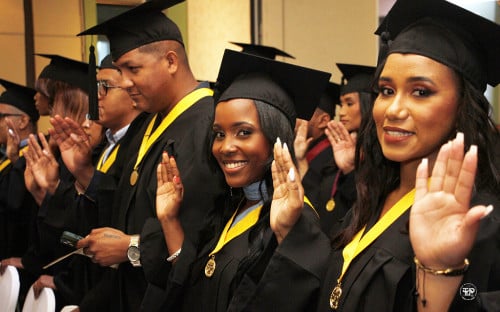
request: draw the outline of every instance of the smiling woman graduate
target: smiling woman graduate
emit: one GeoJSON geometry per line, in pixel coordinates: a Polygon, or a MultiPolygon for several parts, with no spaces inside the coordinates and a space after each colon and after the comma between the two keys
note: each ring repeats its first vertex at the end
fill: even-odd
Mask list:
{"type": "MultiPolygon", "coordinates": [[[[377,32],[384,41],[393,40],[382,52],[381,61],[376,75],[378,96],[375,101],[371,120],[358,138],[363,157],[357,157],[357,201],[346,218],[345,228],[329,250],[318,249],[312,240],[305,246],[296,246],[295,252],[312,258],[330,252],[327,271],[323,278],[318,304],[318,311],[458,311],[498,310],[500,263],[499,181],[500,173],[495,153],[498,146],[498,132],[489,116],[490,105],[483,94],[487,83],[495,87],[500,81],[500,26],[443,0],[397,0],[377,32]]],[[[300,211],[290,209],[275,220],[271,209],[271,222],[279,225],[275,232],[285,235],[300,211]]],[[[293,276],[303,268],[283,260],[276,267],[276,276],[293,276]]],[[[299,223],[283,239],[278,249],[287,244],[299,223]]],[[[269,263],[281,261],[275,256],[269,263]]],[[[291,286],[303,287],[298,282],[291,286]]],[[[279,254],[284,260],[287,254],[279,254]]]]}
{"type": "MultiPolygon", "coordinates": [[[[309,103],[316,103],[328,82],[330,74],[226,49],[216,85],[216,106],[213,126],[212,155],[224,175],[230,192],[217,204],[220,208],[210,221],[197,247],[191,245],[186,241],[171,260],[175,262],[170,277],[164,308],[188,311],[221,311],[247,309],[267,311],[278,308],[287,311],[304,311],[311,303],[312,294],[319,288],[319,280],[326,257],[297,257],[290,260],[302,263],[309,272],[301,287],[283,296],[283,290],[299,280],[300,276],[283,276],[269,279],[267,275],[275,270],[268,260],[284,246],[276,248],[281,239],[280,233],[273,232],[270,216],[275,207],[284,200],[281,182],[272,174],[273,152],[282,150],[281,142],[293,149],[294,126],[296,117],[309,118],[315,108],[309,103]]],[[[157,214],[162,224],[167,244],[171,246],[182,241],[182,229],[176,220],[179,205],[182,200],[182,172],[178,171],[174,160],[164,153],[163,163],[158,167],[157,214]]],[[[303,211],[297,223],[312,230],[294,242],[298,245],[307,244],[321,233],[316,212],[304,197],[302,189],[297,189],[301,195],[291,204],[303,211]]],[[[328,240],[315,240],[319,247],[328,248],[328,240]]],[[[290,155],[286,152],[288,164],[293,164],[290,155]]]]}

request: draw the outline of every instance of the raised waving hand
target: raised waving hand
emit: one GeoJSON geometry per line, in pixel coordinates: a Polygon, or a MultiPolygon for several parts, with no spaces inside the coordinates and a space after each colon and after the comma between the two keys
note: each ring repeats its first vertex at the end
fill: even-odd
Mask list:
{"type": "Polygon", "coordinates": [[[282,145],[279,137],[274,145],[274,160],[272,166],[272,172],[274,192],[271,206],[270,219],[270,224],[279,244],[282,241],[293,227],[299,218],[304,204],[304,191],[299,177],[297,174],[297,170],[293,162],[288,148],[286,143],[282,145]]]}

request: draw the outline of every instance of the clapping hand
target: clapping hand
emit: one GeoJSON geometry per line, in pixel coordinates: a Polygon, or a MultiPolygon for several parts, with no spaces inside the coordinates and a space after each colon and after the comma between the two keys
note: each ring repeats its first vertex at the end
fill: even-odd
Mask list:
{"type": "MultiPolygon", "coordinates": [[[[27,161],[27,169],[30,168],[34,181],[38,187],[52,195],[55,191],[59,182],[59,165],[51,151],[48,143],[43,133],[39,133],[40,142],[42,145],[41,147],[36,138],[33,134],[30,135],[28,141],[29,148],[27,153],[24,154],[27,161]]],[[[27,176],[25,171],[25,178],[27,176]]]]}
{"type": "Polygon", "coordinates": [[[51,137],[56,141],[61,153],[61,156],[66,166],[83,188],[86,188],[90,182],[94,172],[94,168],[92,162],[92,149],[89,138],[81,126],[70,118],[63,118],[57,115],[49,120],[54,128],[49,130],[51,137]]]}
{"type": "Polygon", "coordinates": [[[20,138],[18,132],[12,119],[5,117],[5,121],[8,129],[7,128],[8,134],[7,132],[6,154],[7,156],[12,163],[15,163],[19,157],[19,152],[20,138]]]}

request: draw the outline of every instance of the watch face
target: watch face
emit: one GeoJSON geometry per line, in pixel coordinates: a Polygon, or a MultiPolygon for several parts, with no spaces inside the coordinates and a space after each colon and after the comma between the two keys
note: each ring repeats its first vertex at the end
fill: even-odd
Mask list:
{"type": "Polygon", "coordinates": [[[136,261],[140,259],[140,252],[138,247],[136,246],[130,246],[127,251],[127,256],[130,262],[131,261],[136,261]]]}

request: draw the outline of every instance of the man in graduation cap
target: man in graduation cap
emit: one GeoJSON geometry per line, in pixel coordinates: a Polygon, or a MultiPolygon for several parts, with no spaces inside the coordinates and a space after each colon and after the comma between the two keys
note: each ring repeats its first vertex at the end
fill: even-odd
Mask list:
{"type": "MultiPolygon", "coordinates": [[[[79,242],[79,247],[84,247],[97,263],[104,265],[119,264],[116,279],[107,279],[110,283],[107,292],[100,296],[111,302],[112,307],[125,311],[137,311],[150,282],[148,296],[163,288],[171,265],[166,259],[173,254],[180,255],[180,251],[167,248],[155,213],[156,169],[164,151],[175,158],[184,175],[185,200],[179,217],[186,231],[186,239],[194,239],[190,236],[201,224],[206,214],[212,210],[213,200],[222,190],[217,177],[204,159],[209,152],[207,142],[214,110],[212,95],[207,83],[198,83],[190,69],[181,34],[176,24],[161,11],[181,1],[151,1],[143,4],[83,32],[79,35],[103,34],[108,37],[113,61],[122,73],[122,81],[119,86],[128,92],[138,109],[152,114],[138,134],[141,143],[129,166],[125,168],[114,198],[114,207],[99,207],[99,209],[114,209],[111,227],[94,229],[89,236],[79,242]],[[115,294],[109,296],[109,290],[115,294]]],[[[83,183],[85,189],[92,179],[93,171],[81,173],[86,174],[88,183],[83,183]]],[[[154,300],[145,298],[144,302],[152,304],[154,300]]]]}
{"type": "Polygon", "coordinates": [[[355,190],[354,181],[349,175],[343,175],[335,162],[332,146],[325,132],[330,121],[334,120],[336,105],[340,105],[340,85],[330,82],[321,97],[318,105],[309,121],[299,120],[296,129],[296,137],[294,143],[296,156],[298,161],[300,173],[306,196],[310,199],[320,216],[321,227],[325,233],[329,234],[331,228],[335,226],[350,207],[354,201],[352,194],[355,190]]]}
{"type": "MultiPolygon", "coordinates": [[[[6,89],[0,96],[0,144],[6,145],[6,154],[2,159],[0,165],[0,260],[1,258],[0,273],[4,270],[7,265],[12,265],[18,268],[23,268],[21,257],[29,246],[31,233],[30,234],[31,225],[36,215],[37,205],[30,192],[25,188],[24,171],[27,164],[23,154],[27,147],[27,139],[30,134],[36,132],[39,115],[34,104],[35,90],[0,78],[0,84],[6,89]]],[[[24,294],[34,278],[21,273],[21,279],[24,287],[20,294],[24,294]]]]}

